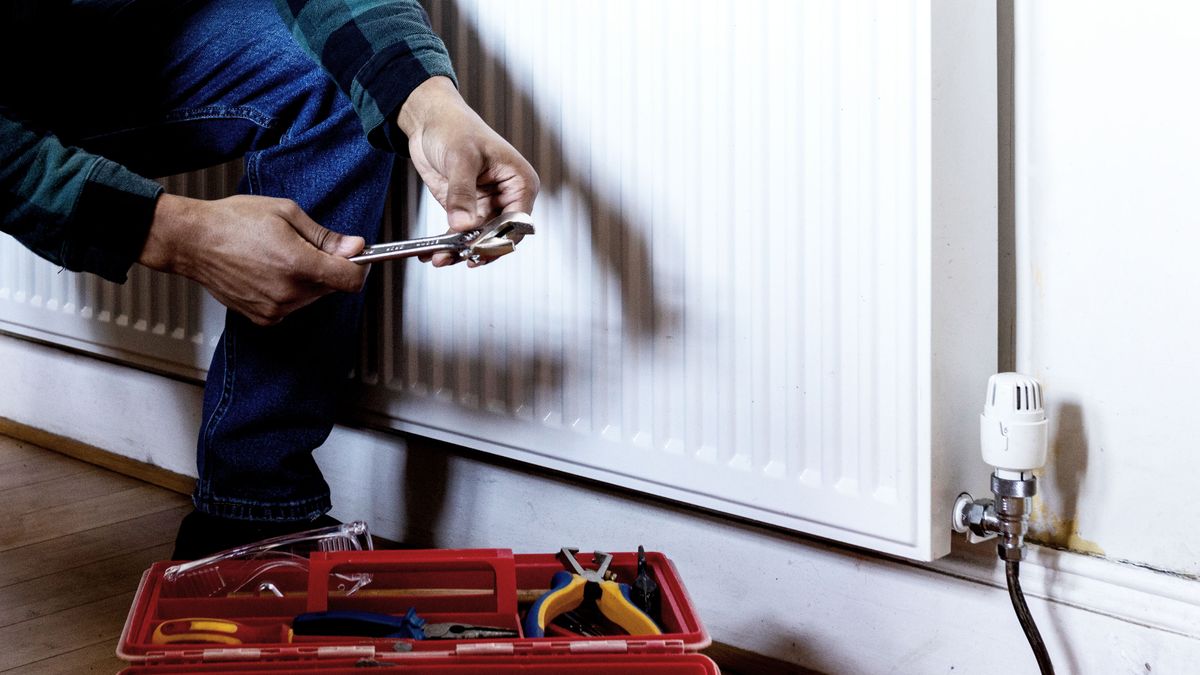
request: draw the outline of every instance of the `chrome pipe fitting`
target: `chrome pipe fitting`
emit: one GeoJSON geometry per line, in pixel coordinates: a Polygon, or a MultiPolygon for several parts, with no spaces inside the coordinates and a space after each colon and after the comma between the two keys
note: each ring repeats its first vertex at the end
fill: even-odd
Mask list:
{"type": "Polygon", "coordinates": [[[1024,539],[1028,531],[1028,522],[1032,496],[1036,494],[1036,477],[1030,472],[1007,471],[998,469],[992,476],[990,485],[995,499],[975,499],[965,492],[956,501],[952,515],[952,526],[957,531],[974,535],[973,543],[998,536],[997,554],[1003,561],[1021,561],[1024,557],[1024,539]]]}

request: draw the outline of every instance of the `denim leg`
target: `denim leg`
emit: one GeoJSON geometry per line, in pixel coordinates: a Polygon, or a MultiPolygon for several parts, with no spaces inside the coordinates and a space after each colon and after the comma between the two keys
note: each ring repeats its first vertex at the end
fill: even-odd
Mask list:
{"type": "MultiPolygon", "coordinates": [[[[240,315],[228,311],[223,336],[217,348],[205,389],[203,420],[198,449],[199,480],[195,498],[197,509],[216,516],[261,520],[308,520],[330,509],[329,491],[310,453],[331,433],[338,397],[344,390],[355,353],[363,294],[336,294],[327,296],[271,327],[258,327],[240,315]]],[[[252,194],[293,198],[320,223],[337,232],[362,235],[374,242],[381,219],[391,157],[370,148],[348,103],[328,110],[319,102],[319,113],[293,133],[285,133],[277,145],[247,154],[245,185],[252,194]]],[[[322,76],[312,83],[317,86],[329,81],[322,76]]]]}
{"type": "MultiPolygon", "coordinates": [[[[286,318],[276,326],[260,328],[235,312],[227,312],[225,328],[208,375],[198,450],[199,479],[194,500],[198,509],[212,515],[255,520],[296,520],[313,518],[330,509],[329,490],[310,453],[331,433],[338,398],[344,391],[356,351],[363,294],[336,294],[328,296],[286,318]]],[[[368,147],[357,119],[347,104],[332,111],[313,127],[282,136],[280,144],[247,154],[245,185],[252,194],[292,198],[320,223],[337,232],[362,235],[372,242],[377,236],[390,168],[390,157],[368,147]]]]}
{"type": "MultiPolygon", "coordinates": [[[[76,142],[150,175],[195,168],[244,154],[246,171],[241,190],[253,194],[294,199],[319,223],[339,233],[365,236],[369,243],[377,239],[393,156],[370,147],[349,101],[317,65],[304,54],[267,0],[198,0],[165,17],[158,14],[146,49],[162,60],[158,86],[146,88],[144,82],[116,82],[111,86],[128,93],[127,106],[107,109],[112,118],[93,118],[92,128],[75,130],[76,142]]],[[[310,453],[326,440],[356,352],[363,294],[330,294],[269,328],[259,327],[229,311],[205,387],[198,455],[199,478],[194,498],[196,509],[214,516],[265,521],[309,520],[330,509],[329,489],[310,453]]]]}

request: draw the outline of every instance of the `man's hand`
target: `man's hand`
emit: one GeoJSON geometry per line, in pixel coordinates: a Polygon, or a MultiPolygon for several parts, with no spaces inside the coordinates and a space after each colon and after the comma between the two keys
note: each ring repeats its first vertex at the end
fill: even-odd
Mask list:
{"type": "Polygon", "coordinates": [[[159,197],[149,235],[139,261],[150,268],[183,275],[204,285],[220,303],[260,325],[276,324],[291,312],[335,291],[358,292],[365,282],[368,267],[345,260],[361,251],[365,242],[361,237],[342,236],[319,225],[291,200],[243,195],[212,201],[198,200],[165,194],[159,197]]]}
{"type": "MultiPolygon", "coordinates": [[[[447,211],[451,231],[466,231],[501,213],[517,211],[531,213],[540,185],[538,177],[531,165],[507,142],[486,124],[464,101],[450,79],[441,76],[428,79],[412,92],[400,110],[397,122],[409,139],[410,155],[418,172],[435,197],[447,211]]],[[[433,257],[434,266],[453,264],[457,260],[449,254],[441,253],[433,257]]]]}

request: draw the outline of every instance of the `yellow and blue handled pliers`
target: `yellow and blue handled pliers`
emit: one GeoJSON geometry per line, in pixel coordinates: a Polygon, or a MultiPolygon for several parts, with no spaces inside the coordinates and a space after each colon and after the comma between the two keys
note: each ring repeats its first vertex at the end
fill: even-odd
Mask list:
{"type": "Polygon", "coordinates": [[[561,557],[575,572],[565,571],[557,572],[552,579],[550,591],[541,596],[532,606],[526,615],[524,623],[525,637],[544,637],[546,626],[561,613],[574,610],[586,600],[593,601],[604,616],[631,635],[660,635],[661,631],[652,619],[630,601],[628,585],[606,580],[604,576],[612,559],[611,554],[596,551],[593,560],[600,566],[595,570],[585,570],[574,556],[578,549],[562,548],[561,557]]]}

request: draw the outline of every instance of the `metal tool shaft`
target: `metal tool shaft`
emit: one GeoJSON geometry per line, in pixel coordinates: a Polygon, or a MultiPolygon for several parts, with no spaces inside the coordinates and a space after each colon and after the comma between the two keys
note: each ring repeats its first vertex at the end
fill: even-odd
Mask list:
{"type": "Polygon", "coordinates": [[[374,261],[418,256],[446,251],[461,251],[467,242],[479,234],[479,229],[466,233],[458,233],[420,238],[409,240],[379,244],[367,247],[358,255],[350,258],[351,262],[366,263],[374,261]]]}
{"type": "Polygon", "coordinates": [[[521,237],[534,233],[534,227],[528,214],[514,212],[503,214],[489,221],[480,227],[466,232],[454,232],[433,236],[378,244],[367,247],[358,255],[348,258],[353,262],[363,264],[371,262],[448,252],[458,257],[482,264],[513,251],[521,237]]]}

